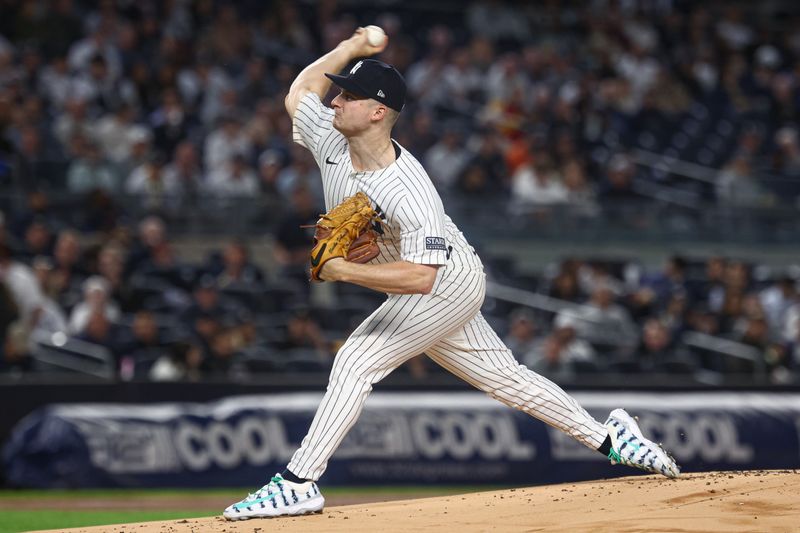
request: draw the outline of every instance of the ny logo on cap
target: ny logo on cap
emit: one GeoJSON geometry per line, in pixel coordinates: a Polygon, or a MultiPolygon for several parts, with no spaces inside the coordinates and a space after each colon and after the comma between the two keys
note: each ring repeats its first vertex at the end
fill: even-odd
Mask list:
{"type": "Polygon", "coordinates": [[[379,89],[377,93],[377,96],[384,98],[386,97],[385,93],[381,90],[379,89]]]}
{"type": "Polygon", "coordinates": [[[364,60],[360,61],[354,65],[349,74],[352,75],[362,66],[363,61],[364,60]]]}

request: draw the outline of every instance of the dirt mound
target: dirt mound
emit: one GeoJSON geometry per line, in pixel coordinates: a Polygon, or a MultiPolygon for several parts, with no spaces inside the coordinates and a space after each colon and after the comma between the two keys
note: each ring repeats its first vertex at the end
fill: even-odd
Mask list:
{"type": "Polygon", "coordinates": [[[800,474],[796,471],[752,471],[687,474],[676,480],[650,476],[638,476],[617,479],[371,504],[329,507],[321,514],[295,518],[265,519],[228,522],[219,517],[73,529],[69,532],[187,533],[200,531],[225,533],[273,531],[286,532],[353,532],[430,531],[434,528],[462,533],[477,531],[525,531],[615,533],[646,532],[784,532],[797,531],[800,508],[800,474]]]}

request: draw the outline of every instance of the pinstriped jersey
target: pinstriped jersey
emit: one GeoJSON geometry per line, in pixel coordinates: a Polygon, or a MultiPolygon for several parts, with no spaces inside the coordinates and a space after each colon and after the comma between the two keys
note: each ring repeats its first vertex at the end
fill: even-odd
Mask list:
{"type": "Polygon", "coordinates": [[[381,254],[371,262],[384,263],[402,260],[414,263],[466,268],[481,268],[481,263],[475,251],[445,212],[439,195],[422,165],[406,150],[393,140],[397,157],[394,163],[380,170],[357,172],[352,166],[347,138],[332,126],[334,110],[324,105],[317,94],[309,91],[299,103],[293,119],[293,140],[310,150],[321,170],[326,211],[337,205],[345,198],[361,190],[368,196],[384,222],[379,242],[381,254]]]}

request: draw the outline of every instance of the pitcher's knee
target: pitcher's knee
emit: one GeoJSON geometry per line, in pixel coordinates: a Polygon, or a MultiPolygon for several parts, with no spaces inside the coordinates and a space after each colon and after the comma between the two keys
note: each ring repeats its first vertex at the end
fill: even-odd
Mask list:
{"type": "Polygon", "coordinates": [[[335,363],[332,369],[330,376],[329,383],[333,384],[342,382],[353,383],[357,383],[370,388],[376,380],[376,371],[372,368],[366,365],[359,365],[357,361],[352,363],[346,362],[339,364],[335,363]]]}

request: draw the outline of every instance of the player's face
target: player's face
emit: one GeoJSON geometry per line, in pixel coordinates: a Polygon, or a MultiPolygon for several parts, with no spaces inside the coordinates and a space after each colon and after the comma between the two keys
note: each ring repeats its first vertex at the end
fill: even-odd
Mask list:
{"type": "Polygon", "coordinates": [[[370,126],[372,122],[371,118],[374,112],[376,102],[368,98],[356,95],[347,91],[343,90],[333,99],[331,104],[335,112],[335,116],[333,122],[334,127],[346,136],[356,134],[365,130],[370,126]]]}

